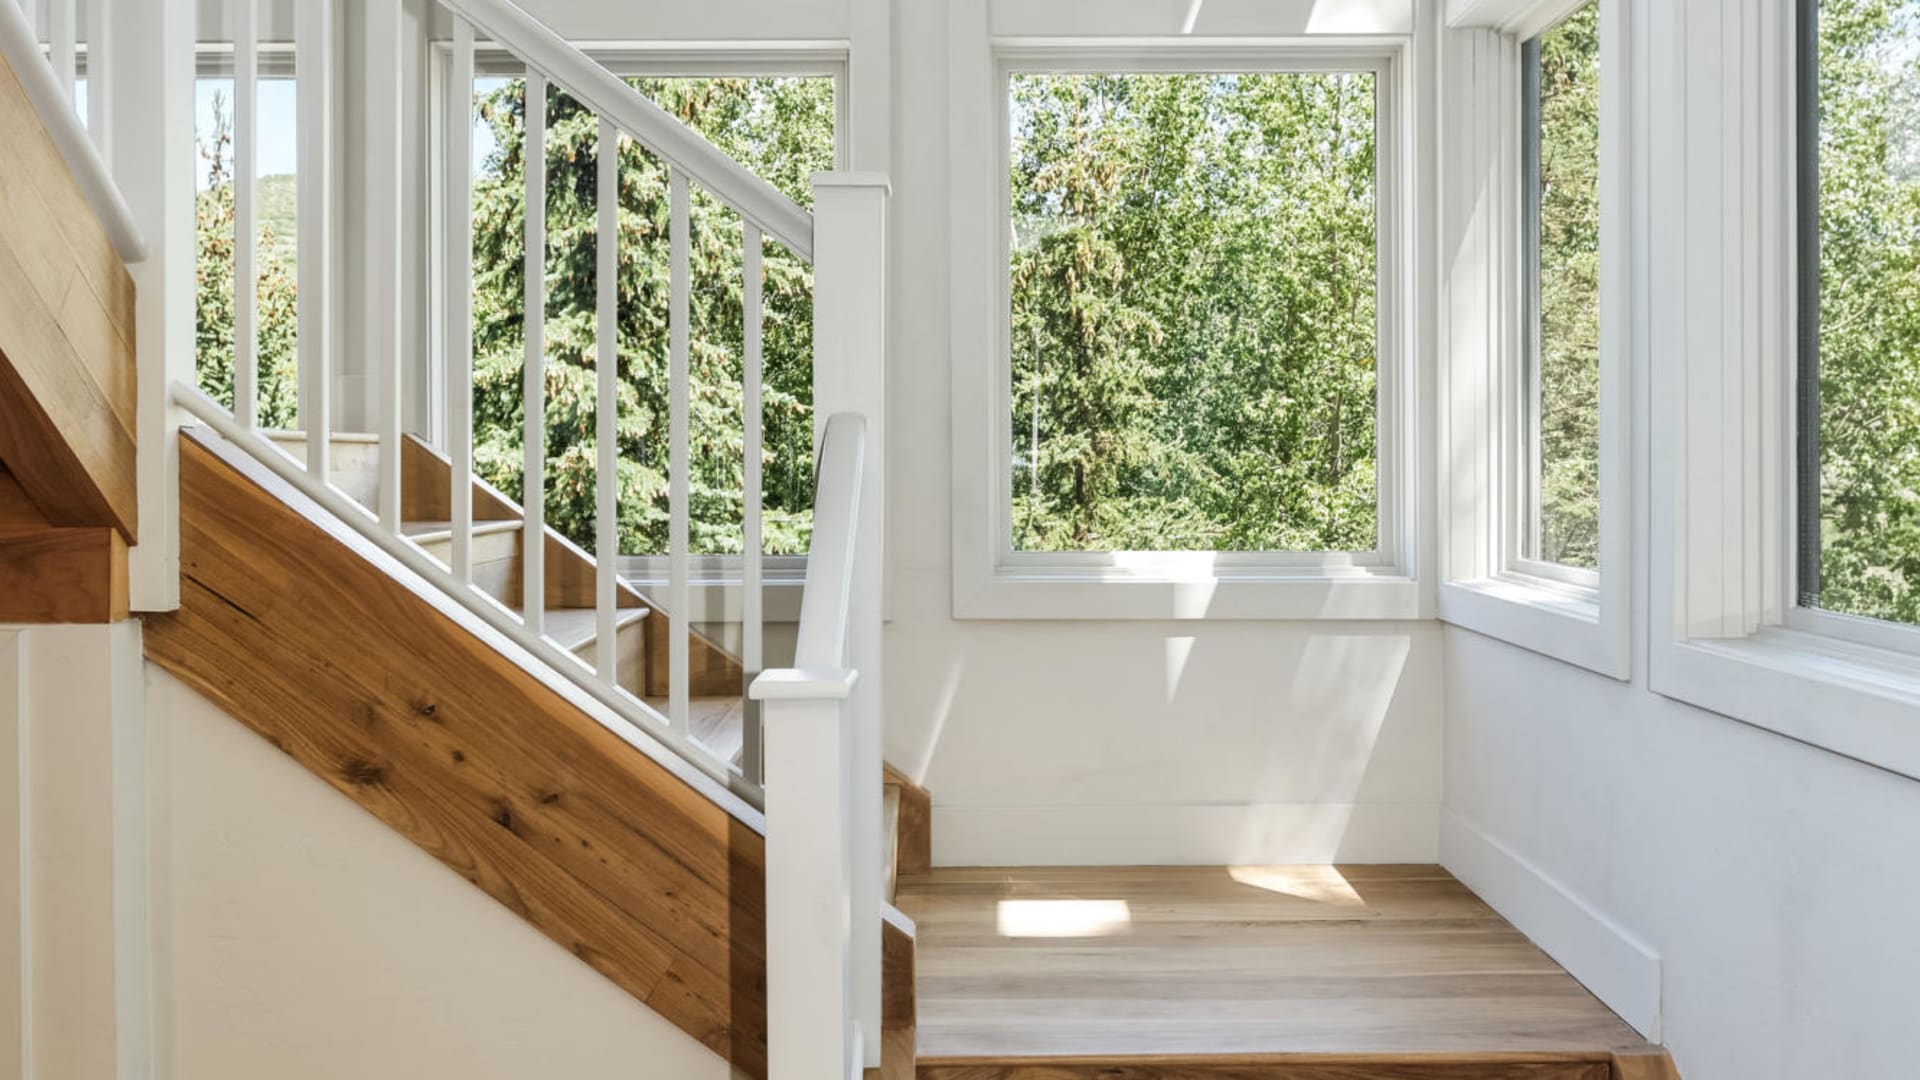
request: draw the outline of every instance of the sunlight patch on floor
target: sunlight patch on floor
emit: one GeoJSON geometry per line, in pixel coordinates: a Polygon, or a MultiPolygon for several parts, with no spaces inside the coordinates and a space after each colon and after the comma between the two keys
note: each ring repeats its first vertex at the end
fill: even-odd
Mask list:
{"type": "Polygon", "coordinates": [[[1110,936],[1127,932],[1131,925],[1131,910],[1126,900],[1003,900],[998,903],[997,926],[999,935],[1008,938],[1080,938],[1110,936]]]}
{"type": "Polygon", "coordinates": [[[1322,865],[1299,866],[1236,866],[1228,868],[1229,876],[1236,882],[1268,891],[1316,902],[1341,906],[1365,906],[1365,902],[1336,867],[1322,865]]]}

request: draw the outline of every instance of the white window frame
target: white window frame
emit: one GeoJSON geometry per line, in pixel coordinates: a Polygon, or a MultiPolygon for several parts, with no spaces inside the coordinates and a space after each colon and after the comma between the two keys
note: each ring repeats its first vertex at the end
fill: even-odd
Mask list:
{"type": "Polygon", "coordinates": [[[1631,447],[1629,425],[1633,337],[1633,269],[1637,259],[1630,197],[1634,164],[1629,125],[1631,0],[1601,0],[1601,227],[1599,571],[1568,567],[1527,557],[1523,540],[1532,527],[1529,378],[1531,328],[1524,296],[1536,268],[1527,253],[1523,130],[1522,45],[1582,7],[1589,0],[1505,0],[1453,6],[1443,51],[1440,440],[1447,450],[1440,476],[1442,517],[1438,614],[1443,620],[1618,679],[1629,678],[1631,642],[1631,447]]]}
{"type": "MultiPolygon", "coordinates": [[[[580,45],[588,56],[625,78],[776,77],[822,77],[834,80],[834,168],[844,170],[852,157],[849,92],[849,46],[840,42],[773,41],[769,42],[668,42],[664,43],[592,42],[580,45]]],[[[437,39],[430,43],[432,106],[429,112],[427,216],[436,237],[429,247],[429,278],[435,290],[444,279],[445,245],[437,239],[445,162],[444,106],[451,76],[449,42],[437,39]]],[[[737,611],[746,562],[741,555],[700,555],[690,559],[690,581],[700,590],[696,603],[716,611],[737,611]]],[[[770,621],[784,621],[790,611],[797,620],[797,600],[789,596],[804,584],[807,555],[763,555],[762,570],[770,621]]],[[[483,43],[475,48],[475,79],[519,77],[525,65],[504,48],[483,43]]],[[[668,580],[668,555],[621,555],[617,565],[621,576],[641,586],[668,580]]],[[[444,387],[444,327],[429,327],[432,343],[427,352],[431,369],[425,381],[428,387],[444,387]]],[[[442,395],[436,397],[436,410],[444,410],[442,395]]]]}
{"type": "Polygon", "coordinates": [[[1650,201],[1650,343],[1651,437],[1650,686],[1655,692],[1911,777],[1920,778],[1920,629],[1795,607],[1795,400],[1797,305],[1796,89],[1798,4],[1768,1],[1734,5],[1685,0],[1657,9],[1648,26],[1651,101],[1685,102],[1685,108],[1650,111],[1650,201]]]}
{"type": "Polygon", "coordinates": [[[1408,164],[1415,160],[1414,42],[1412,33],[1246,39],[993,37],[961,22],[970,16],[956,11],[950,90],[953,437],[953,607],[955,618],[1202,619],[1422,618],[1430,615],[1419,584],[1418,371],[1415,363],[1419,198],[1408,164]],[[1376,77],[1376,173],[1379,370],[1377,397],[1377,550],[1365,552],[1014,552],[1010,520],[1011,466],[1008,259],[1008,81],[1013,72],[1179,72],[1368,71],[1376,77]]]}

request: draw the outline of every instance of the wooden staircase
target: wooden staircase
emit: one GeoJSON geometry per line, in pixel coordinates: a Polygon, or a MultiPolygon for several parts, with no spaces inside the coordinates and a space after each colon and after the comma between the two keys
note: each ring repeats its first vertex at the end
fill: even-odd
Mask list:
{"type": "MultiPolygon", "coordinates": [[[[147,656],[751,1077],[766,1075],[765,848],[762,817],[729,790],[560,677],[240,449],[201,429],[187,429],[181,440],[182,607],[147,621],[147,656]]],[[[890,1018],[912,1014],[912,923],[889,909],[885,933],[890,1018]]],[[[549,574],[549,601],[567,598],[566,581],[592,579],[562,565],[549,574]]],[[[488,504],[498,536],[518,535],[503,505],[488,504]]],[[[626,601],[636,634],[652,611],[635,593],[626,601]]],[[[430,523],[431,505],[410,509],[408,519],[430,523]]],[[[888,1044],[911,1050],[911,1031],[888,1044]]]]}
{"type": "MultiPolygon", "coordinates": [[[[737,760],[742,743],[744,674],[739,659],[696,627],[690,634],[690,725],[693,736],[721,757],[737,760]]],[[[549,638],[590,665],[594,662],[598,635],[594,595],[596,567],[595,558],[550,527],[545,529],[546,607],[543,614],[549,638]]],[[[521,506],[477,477],[472,483],[475,524],[471,551],[474,585],[517,614],[523,603],[524,512],[521,506]]],[[[622,688],[664,712],[669,688],[667,611],[622,578],[617,585],[616,665],[622,688]]],[[[402,443],[402,534],[442,563],[451,563],[450,505],[451,462],[417,437],[405,436],[402,443]]],[[[333,482],[343,493],[371,510],[378,504],[378,448],[375,436],[340,432],[332,437],[333,482]]],[[[299,460],[305,452],[306,437],[301,431],[268,433],[273,442],[299,460]]]]}

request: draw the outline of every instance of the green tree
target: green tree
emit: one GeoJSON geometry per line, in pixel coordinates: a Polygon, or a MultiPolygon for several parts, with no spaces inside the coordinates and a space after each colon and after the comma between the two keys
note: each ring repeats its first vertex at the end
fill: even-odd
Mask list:
{"type": "Polygon", "coordinates": [[[1587,568],[1598,567],[1599,537],[1600,210],[1598,181],[1600,80],[1599,4],[1590,2],[1540,38],[1539,188],[1538,343],[1538,548],[1529,554],[1548,562],[1587,568]]]}
{"type": "Polygon", "coordinates": [[[1822,0],[1819,9],[1819,237],[1820,541],[1818,605],[1829,610],[1920,623],[1920,0],[1822,0]]]}
{"type": "Polygon", "coordinates": [[[1011,188],[1015,230],[1010,270],[1014,543],[1027,550],[1369,550],[1377,544],[1375,468],[1376,422],[1375,87],[1371,74],[1015,75],[1010,88],[1013,125],[1011,188]]]}
{"type": "MultiPolygon", "coordinates": [[[[595,505],[597,118],[562,92],[549,91],[546,147],[546,514],[550,524],[592,550],[595,505]]],[[[623,554],[666,552],[668,513],[669,186],[667,169],[641,147],[623,138],[619,151],[618,390],[618,521],[623,554]]],[[[520,496],[524,405],[524,81],[512,80],[484,95],[479,112],[495,143],[475,182],[474,209],[476,371],[474,408],[477,469],[514,497],[520,496]]],[[[743,330],[741,221],[736,214],[696,188],[690,205],[691,549],[696,553],[737,553],[742,549],[743,419],[740,390],[743,330]]],[[[833,167],[832,81],[814,78],[635,79],[638,90],[802,204],[810,203],[810,175],[833,167]]],[[[804,553],[810,532],[812,492],[811,269],[776,242],[764,245],[764,441],[766,550],[804,553]]]]}
{"type": "MultiPolygon", "coordinates": [[[[207,168],[207,187],[196,195],[196,365],[199,388],[229,409],[233,407],[235,346],[235,258],[236,224],[233,182],[228,167],[232,146],[231,120],[224,95],[216,93],[213,102],[214,129],[199,140],[198,151],[207,168]]],[[[257,251],[256,326],[256,397],[259,425],[269,428],[293,428],[297,419],[296,290],[291,256],[283,253],[270,225],[261,230],[257,251]]]]}

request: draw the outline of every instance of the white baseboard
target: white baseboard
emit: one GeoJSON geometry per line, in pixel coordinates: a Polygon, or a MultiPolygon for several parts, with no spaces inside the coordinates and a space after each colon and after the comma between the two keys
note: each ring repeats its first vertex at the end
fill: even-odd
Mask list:
{"type": "Polygon", "coordinates": [[[1106,805],[1096,806],[940,806],[933,806],[934,863],[949,866],[1128,865],[1260,865],[1316,863],[1431,863],[1438,858],[1438,807],[1433,804],[1106,805]]]}
{"type": "Polygon", "coordinates": [[[1441,811],[1439,863],[1532,940],[1632,1027],[1654,1043],[1661,1040],[1661,958],[1655,950],[1530,861],[1451,811],[1441,811]]]}

